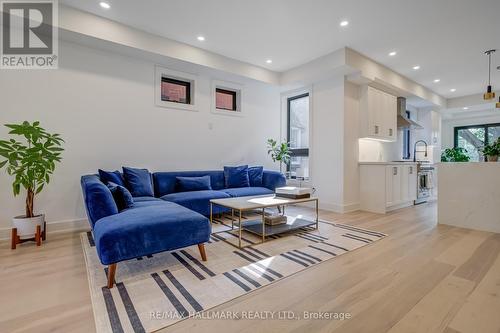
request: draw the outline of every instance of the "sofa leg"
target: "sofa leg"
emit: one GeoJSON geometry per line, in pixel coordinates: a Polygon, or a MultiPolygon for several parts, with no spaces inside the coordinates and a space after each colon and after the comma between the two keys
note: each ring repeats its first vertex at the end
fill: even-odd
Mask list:
{"type": "Polygon", "coordinates": [[[202,243],[200,244],[198,244],[199,251],[202,259],[203,261],[207,261],[207,260],[204,244],[202,243]]]}
{"type": "Polygon", "coordinates": [[[113,287],[115,278],[115,274],[117,265],[117,263],[113,263],[115,264],[110,264],[108,267],[108,282],[107,286],[110,290],[113,287]]]}

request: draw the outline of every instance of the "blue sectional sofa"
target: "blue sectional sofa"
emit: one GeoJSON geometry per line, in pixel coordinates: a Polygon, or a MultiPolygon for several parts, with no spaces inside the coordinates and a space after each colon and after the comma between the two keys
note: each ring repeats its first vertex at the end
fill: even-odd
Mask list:
{"type": "MultiPolygon", "coordinates": [[[[276,187],[285,186],[285,178],[280,172],[261,170],[261,177],[253,179],[250,173],[248,186],[227,188],[227,182],[224,171],[202,171],[158,172],[150,174],[154,196],[134,196],[131,207],[120,210],[110,186],[97,175],[86,175],[81,177],[81,183],[85,205],[97,252],[102,264],[109,265],[108,274],[108,287],[112,288],[117,262],[198,244],[202,259],[206,260],[203,244],[209,240],[211,228],[208,218],[211,199],[273,194],[276,187]],[[178,186],[179,179],[210,176],[210,189],[184,191],[178,186]]],[[[213,213],[223,213],[222,208],[215,206],[213,213]]],[[[119,177],[123,177],[121,173],[116,172],[119,177]]]]}

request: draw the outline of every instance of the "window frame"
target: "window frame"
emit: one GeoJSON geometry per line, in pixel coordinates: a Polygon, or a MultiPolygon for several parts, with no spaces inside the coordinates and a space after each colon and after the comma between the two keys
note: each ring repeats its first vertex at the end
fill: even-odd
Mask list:
{"type": "Polygon", "coordinates": [[[218,107],[216,101],[216,109],[221,110],[227,111],[238,112],[237,107],[237,91],[233,90],[225,89],[220,87],[216,87],[215,92],[215,94],[220,93],[230,95],[233,97],[232,109],[218,107]]]}
{"type": "Polygon", "coordinates": [[[189,73],[172,70],[155,64],[154,89],[155,90],[154,97],[155,101],[154,102],[155,106],[174,110],[199,111],[197,103],[199,99],[198,86],[198,76],[189,73]],[[164,78],[167,79],[181,81],[190,83],[190,87],[189,91],[190,99],[189,104],[179,102],[162,100],[162,82],[164,78]]]}
{"type": "MultiPolygon", "coordinates": [[[[462,126],[458,126],[454,127],[454,148],[458,148],[458,132],[461,130],[465,130],[473,128],[484,128],[485,132],[485,140],[484,145],[488,145],[489,143],[489,130],[488,132],[489,127],[500,127],[500,123],[489,123],[485,124],[471,125],[462,126]]],[[[484,158],[484,154],[481,154],[483,157],[484,158]]]]}
{"type": "MultiPolygon", "coordinates": [[[[411,130],[408,128],[404,129],[403,130],[403,154],[402,158],[405,159],[410,159],[411,157],[411,148],[410,150],[411,142],[411,130]]],[[[411,119],[411,113],[409,110],[405,110],[408,119],[411,119]]]]}
{"type": "MultiPolygon", "coordinates": [[[[309,98],[309,133],[311,133],[311,105],[310,101],[311,97],[311,93],[308,91],[293,95],[286,96],[286,142],[290,142],[290,136],[291,132],[290,119],[291,119],[290,114],[291,113],[290,106],[292,101],[295,100],[307,97],[309,98]]],[[[308,148],[300,148],[290,149],[291,154],[289,155],[292,157],[309,157],[309,165],[310,163],[310,139],[308,148]]],[[[287,172],[290,172],[291,163],[287,163],[286,168],[287,172]]],[[[297,179],[294,176],[290,175],[290,179],[297,179]]],[[[310,172],[307,179],[310,179],[310,172]]]]}
{"type": "Polygon", "coordinates": [[[191,105],[191,81],[189,80],[183,80],[175,78],[170,77],[165,75],[161,77],[161,83],[166,82],[171,84],[175,84],[180,86],[184,86],[186,89],[186,102],[181,102],[170,100],[165,100],[163,99],[163,95],[162,93],[160,97],[161,101],[165,102],[182,104],[191,105]]]}
{"type": "Polygon", "coordinates": [[[244,109],[242,104],[245,94],[244,86],[240,84],[232,82],[216,80],[212,80],[211,89],[211,95],[212,99],[211,104],[211,113],[221,115],[240,117],[244,117],[244,109]],[[233,99],[233,103],[236,103],[236,109],[234,110],[223,109],[217,108],[216,101],[216,93],[218,89],[225,90],[229,92],[234,92],[237,98],[233,99]]]}

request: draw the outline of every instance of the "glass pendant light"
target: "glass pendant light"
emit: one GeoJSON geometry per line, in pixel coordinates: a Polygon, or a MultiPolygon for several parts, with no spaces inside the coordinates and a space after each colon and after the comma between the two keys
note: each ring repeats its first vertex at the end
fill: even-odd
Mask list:
{"type": "Polygon", "coordinates": [[[492,92],[491,79],[491,54],[497,51],[494,49],[484,52],[487,54],[489,59],[488,72],[489,77],[488,80],[488,84],[487,91],[483,96],[484,100],[490,100],[495,98],[495,92],[492,92]]]}

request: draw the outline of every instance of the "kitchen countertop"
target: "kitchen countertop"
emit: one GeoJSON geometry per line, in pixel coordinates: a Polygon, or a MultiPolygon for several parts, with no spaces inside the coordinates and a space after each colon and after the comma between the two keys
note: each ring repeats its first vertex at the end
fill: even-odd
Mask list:
{"type": "Polygon", "coordinates": [[[409,161],[386,161],[382,162],[358,162],[359,165],[404,165],[413,164],[417,164],[417,162],[409,161]]]}

